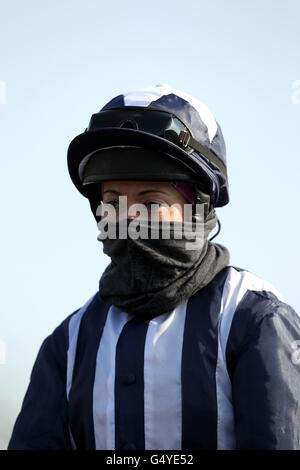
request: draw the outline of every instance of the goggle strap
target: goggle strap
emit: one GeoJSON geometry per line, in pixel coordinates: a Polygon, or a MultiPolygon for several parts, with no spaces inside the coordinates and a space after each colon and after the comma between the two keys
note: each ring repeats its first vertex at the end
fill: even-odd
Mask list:
{"type": "Polygon", "coordinates": [[[188,146],[199,152],[203,155],[210,161],[216,165],[226,177],[226,181],[228,179],[226,167],[224,165],[214,154],[201,144],[195,139],[186,131],[181,131],[179,135],[179,140],[183,147],[187,147],[188,146]]]}

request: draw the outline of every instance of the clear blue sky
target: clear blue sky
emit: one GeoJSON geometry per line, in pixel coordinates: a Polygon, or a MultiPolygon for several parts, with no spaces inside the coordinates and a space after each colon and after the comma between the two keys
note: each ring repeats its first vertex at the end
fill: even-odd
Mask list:
{"type": "Polygon", "coordinates": [[[216,210],[223,227],[215,241],[227,245],[231,254],[231,264],[247,269],[272,283],[296,310],[300,311],[299,227],[300,87],[300,2],[296,0],[168,0],[160,1],[44,0],[1,0],[0,37],[1,261],[0,340],[5,344],[6,356],[0,363],[0,448],[5,448],[28,383],[30,371],[42,340],[68,315],[83,304],[97,289],[100,276],[109,261],[96,238],[97,229],[87,201],[73,187],[67,171],[66,154],[69,142],[86,128],[91,115],[117,94],[165,82],[195,96],[208,105],[221,125],[226,142],[231,201],[227,207],[216,210]]]}

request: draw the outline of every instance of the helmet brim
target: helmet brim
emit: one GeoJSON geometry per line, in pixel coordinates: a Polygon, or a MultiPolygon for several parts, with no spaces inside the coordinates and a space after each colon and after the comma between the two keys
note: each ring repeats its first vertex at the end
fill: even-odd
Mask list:
{"type": "MultiPolygon", "coordinates": [[[[70,144],[68,150],[68,157],[67,157],[69,173],[73,183],[81,194],[88,198],[87,190],[84,186],[79,171],[80,165],[84,158],[98,150],[112,147],[129,146],[133,146],[144,147],[151,150],[162,152],[171,156],[181,162],[186,168],[195,173],[196,180],[205,187],[207,187],[209,194],[214,195],[216,190],[214,182],[211,179],[211,172],[207,167],[207,163],[196,153],[188,154],[184,149],[161,137],[139,130],[128,128],[102,128],[84,132],[73,139],[70,144]]],[[[224,205],[229,201],[216,201],[218,206],[224,205]]],[[[162,174],[162,181],[166,176],[162,174]]]]}

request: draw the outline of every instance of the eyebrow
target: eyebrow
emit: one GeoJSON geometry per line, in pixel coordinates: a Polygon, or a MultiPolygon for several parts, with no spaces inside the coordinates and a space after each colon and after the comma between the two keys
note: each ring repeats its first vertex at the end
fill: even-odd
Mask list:
{"type": "Polygon", "coordinates": [[[120,195],[121,193],[115,190],[109,189],[107,191],[106,189],[103,193],[103,195],[109,192],[113,193],[117,195],[120,195]]]}
{"type": "MultiPolygon", "coordinates": [[[[139,197],[140,195],[144,195],[148,193],[159,192],[167,195],[167,193],[161,190],[155,189],[148,189],[150,190],[145,190],[138,193],[139,197]]],[[[103,192],[103,195],[109,192],[113,193],[117,195],[123,195],[120,192],[112,189],[108,189],[103,192]]]]}

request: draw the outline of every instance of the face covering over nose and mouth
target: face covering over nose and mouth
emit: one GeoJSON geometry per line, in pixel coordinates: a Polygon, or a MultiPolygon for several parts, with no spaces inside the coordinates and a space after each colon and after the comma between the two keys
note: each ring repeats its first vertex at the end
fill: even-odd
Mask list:
{"type": "MultiPolygon", "coordinates": [[[[163,239],[161,229],[158,239],[148,238],[102,239],[104,253],[111,257],[111,262],[105,270],[99,282],[99,295],[104,302],[115,305],[122,311],[148,319],[171,311],[209,283],[229,262],[229,252],[225,246],[208,241],[208,235],[216,225],[217,219],[213,209],[204,222],[203,229],[195,247],[187,249],[187,245],[191,240],[185,226],[181,240],[174,235],[179,223],[170,223],[171,230],[169,239],[163,239]]],[[[193,223],[190,229],[194,231],[193,223]]],[[[131,222],[128,218],[127,225],[131,222]]]]}

